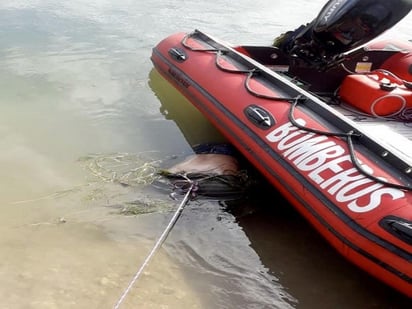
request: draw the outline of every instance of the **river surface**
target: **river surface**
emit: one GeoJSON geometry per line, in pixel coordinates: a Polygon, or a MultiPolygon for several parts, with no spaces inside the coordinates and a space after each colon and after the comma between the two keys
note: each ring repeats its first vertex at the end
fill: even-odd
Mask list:
{"type": "MultiPolygon", "coordinates": [[[[275,36],[313,19],[325,1],[298,0],[214,1],[160,0],[81,0],[63,1],[41,0],[0,1],[0,248],[0,308],[114,308],[169,221],[179,202],[171,199],[167,193],[156,190],[147,185],[159,164],[176,162],[191,153],[191,143],[223,140],[221,136],[172,88],[154,71],[150,58],[152,46],[171,33],[198,29],[235,44],[270,44],[275,36]]],[[[203,201],[190,202],[165,242],[120,304],[120,308],[411,308],[410,301],[367,275],[344,260],[269,186],[257,198],[232,204],[203,201]]],[[[407,38],[412,24],[412,15],[408,17],[388,33],[407,38]]]]}

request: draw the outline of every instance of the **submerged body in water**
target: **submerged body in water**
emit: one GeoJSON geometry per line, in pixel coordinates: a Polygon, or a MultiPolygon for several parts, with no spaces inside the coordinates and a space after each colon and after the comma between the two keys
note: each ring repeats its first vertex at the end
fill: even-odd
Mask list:
{"type": "MultiPolygon", "coordinates": [[[[202,144],[193,147],[193,153],[181,156],[164,157],[155,152],[136,154],[123,154],[91,155],[81,159],[93,177],[92,181],[98,180],[94,186],[104,185],[104,183],[117,183],[125,188],[125,194],[116,194],[116,196],[110,196],[110,200],[116,201],[107,206],[116,209],[127,215],[135,215],[148,213],[168,211],[175,207],[174,199],[179,199],[179,195],[184,195],[192,183],[194,187],[190,199],[205,199],[218,201],[237,200],[244,199],[250,193],[252,188],[257,182],[257,178],[242,157],[230,144],[214,143],[212,144],[202,144]]],[[[107,195],[109,191],[105,190],[107,195]]]]}
{"type": "Polygon", "coordinates": [[[210,198],[220,200],[229,200],[245,198],[247,192],[254,182],[246,170],[242,165],[240,156],[232,146],[228,144],[202,144],[194,147],[195,154],[187,157],[185,160],[176,164],[165,170],[162,170],[158,173],[171,183],[173,192],[181,194],[185,193],[190,184],[194,183],[193,198],[197,197],[210,198]]]}

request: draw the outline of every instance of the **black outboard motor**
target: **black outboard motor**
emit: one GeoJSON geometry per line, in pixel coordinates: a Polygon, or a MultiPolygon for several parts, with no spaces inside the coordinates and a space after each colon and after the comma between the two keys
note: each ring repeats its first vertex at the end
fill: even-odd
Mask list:
{"type": "Polygon", "coordinates": [[[275,40],[274,45],[287,54],[297,59],[302,59],[305,66],[323,69],[331,66],[342,58],[343,53],[361,46],[373,39],[394,25],[409,13],[412,8],[412,0],[330,0],[322,9],[317,18],[309,24],[300,27],[294,31],[289,31],[275,40]]]}

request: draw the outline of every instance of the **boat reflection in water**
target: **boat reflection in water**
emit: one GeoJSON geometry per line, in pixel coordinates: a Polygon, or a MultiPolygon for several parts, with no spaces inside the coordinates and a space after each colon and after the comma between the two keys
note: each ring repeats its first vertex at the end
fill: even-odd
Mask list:
{"type": "MultiPolygon", "coordinates": [[[[264,265],[255,265],[255,271],[266,272],[268,276],[272,276],[272,287],[267,288],[265,297],[271,298],[271,294],[284,295],[285,304],[277,303],[276,307],[282,307],[288,304],[302,308],[316,308],[320,306],[324,308],[403,308],[411,306],[411,300],[373,278],[347,261],[332,248],[294,209],[274,188],[263,180],[260,189],[252,194],[250,198],[234,202],[225,202],[223,210],[239,228],[237,232],[244,235],[243,247],[252,249],[258,256],[258,262],[264,265]]],[[[208,142],[225,142],[224,138],[180,93],[161,77],[154,68],[149,74],[149,85],[161,103],[160,110],[166,119],[174,121],[190,145],[208,142]]],[[[190,210],[185,214],[191,219],[186,220],[184,229],[189,229],[188,233],[192,235],[193,241],[205,243],[214,239],[198,239],[202,237],[201,227],[198,235],[195,226],[191,226],[190,220],[196,222],[195,213],[191,215],[190,210]]],[[[216,279],[204,274],[197,279],[204,281],[205,289],[216,284],[216,279]]],[[[167,248],[176,256],[182,255],[178,245],[167,248]]],[[[222,254],[231,251],[224,247],[216,247],[212,249],[218,251],[222,254]]],[[[236,275],[230,278],[232,272],[227,272],[227,281],[236,280],[236,275]]],[[[194,278],[193,269],[189,269],[188,279],[194,278]]],[[[207,259],[200,255],[197,262],[201,264],[207,259]]],[[[238,296],[235,292],[230,302],[235,303],[238,296]]],[[[246,254],[238,259],[247,259],[250,255],[246,254]]],[[[211,252],[202,252],[210,256],[211,252]]],[[[221,260],[229,258],[220,256],[221,260]]],[[[223,220],[222,225],[228,222],[223,220]]],[[[255,281],[256,285],[262,282],[255,281]]]]}

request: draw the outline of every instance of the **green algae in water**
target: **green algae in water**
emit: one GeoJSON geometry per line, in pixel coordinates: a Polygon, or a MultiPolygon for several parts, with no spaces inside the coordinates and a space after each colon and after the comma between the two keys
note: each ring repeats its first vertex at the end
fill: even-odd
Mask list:
{"type": "Polygon", "coordinates": [[[83,199],[85,202],[100,205],[114,210],[110,213],[129,216],[172,211],[176,206],[176,202],[169,195],[172,191],[157,190],[151,185],[162,177],[159,173],[161,167],[168,158],[164,159],[160,158],[158,152],[146,152],[135,154],[123,153],[101,154],[93,154],[82,157],[78,159],[90,176],[90,181],[86,195],[83,199]]]}
{"type": "Polygon", "coordinates": [[[124,153],[104,154],[94,154],[82,157],[77,161],[81,162],[94,178],[106,182],[116,182],[125,185],[133,186],[148,185],[161,177],[158,173],[159,168],[170,158],[156,158],[160,154],[154,151],[152,152],[146,152],[135,154],[124,153]]]}
{"type": "Polygon", "coordinates": [[[129,216],[146,214],[153,213],[158,213],[170,211],[176,205],[173,203],[160,200],[153,200],[148,198],[146,199],[137,200],[130,202],[125,202],[121,207],[118,213],[129,216]]]}

